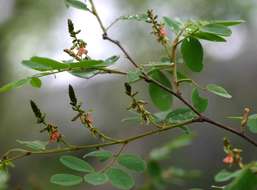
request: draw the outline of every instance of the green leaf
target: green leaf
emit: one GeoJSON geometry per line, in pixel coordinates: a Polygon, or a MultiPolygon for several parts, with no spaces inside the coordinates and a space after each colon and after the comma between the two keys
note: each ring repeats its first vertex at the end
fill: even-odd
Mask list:
{"type": "Polygon", "coordinates": [[[208,24],[204,26],[200,29],[203,33],[204,32],[220,36],[224,36],[227,37],[231,35],[232,33],[232,31],[230,29],[223,25],[217,24],[208,24]]]}
{"type": "Polygon", "coordinates": [[[110,181],[113,186],[119,189],[126,190],[128,190],[132,188],[135,184],[134,179],[128,174],[122,170],[117,168],[110,168],[107,172],[107,176],[108,176],[110,181]]]}
{"type": "Polygon", "coordinates": [[[118,19],[125,20],[130,20],[143,21],[147,21],[148,19],[148,18],[147,14],[135,14],[137,15],[133,15],[123,16],[118,19]]]}
{"type": "Polygon", "coordinates": [[[109,66],[115,63],[119,60],[120,57],[118,56],[112,56],[108,58],[104,61],[105,66],[109,66]]]}
{"type": "Polygon", "coordinates": [[[6,92],[12,90],[12,89],[21,87],[30,81],[31,78],[28,77],[28,78],[23,79],[15,81],[12,82],[5,85],[0,88],[0,93],[6,92]]]}
{"type": "Polygon", "coordinates": [[[225,40],[224,38],[217,35],[211,33],[203,32],[199,31],[201,32],[198,32],[192,35],[195,37],[199,39],[208,40],[208,41],[221,42],[226,42],[226,38],[225,40]]]}
{"type": "Polygon", "coordinates": [[[238,170],[234,172],[230,172],[224,169],[222,170],[217,174],[216,174],[214,178],[216,182],[224,182],[232,179],[240,175],[242,171],[243,170],[238,170]]]}
{"type": "Polygon", "coordinates": [[[140,156],[132,154],[123,154],[119,155],[119,156],[117,160],[119,164],[127,168],[128,169],[133,170],[137,172],[143,172],[146,168],[146,164],[145,162],[140,156]]]}
{"type": "Polygon", "coordinates": [[[207,85],[207,90],[210,92],[222,97],[227,98],[232,98],[232,96],[222,87],[215,84],[211,84],[207,85]]]}
{"type": "Polygon", "coordinates": [[[167,17],[163,17],[164,21],[164,22],[171,30],[177,34],[177,32],[178,34],[180,30],[180,26],[181,24],[175,20],[172,19],[167,17]]]}
{"type": "Polygon", "coordinates": [[[54,70],[67,69],[68,67],[68,65],[64,64],[52,59],[41,57],[32,57],[30,60],[26,60],[22,61],[22,64],[27,67],[28,67],[34,70],[41,71],[50,71],[54,70]]]}
{"type": "Polygon", "coordinates": [[[73,170],[83,172],[94,172],[94,169],[90,164],[83,160],[73,156],[67,155],[63,156],[60,157],[60,162],[67,167],[73,170]]]}
{"type": "Polygon", "coordinates": [[[141,71],[139,70],[132,70],[128,71],[127,77],[128,79],[128,83],[132,83],[137,81],[140,80],[141,71]]]}
{"type": "Polygon", "coordinates": [[[257,114],[254,114],[249,116],[247,125],[249,129],[252,133],[257,133],[257,114]]]}
{"type": "Polygon", "coordinates": [[[33,141],[26,141],[16,140],[18,143],[26,146],[34,150],[45,150],[47,145],[48,145],[48,141],[37,141],[39,140],[33,141]]]}
{"type": "Polygon", "coordinates": [[[42,85],[42,83],[40,79],[36,77],[32,77],[30,81],[30,83],[33,87],[38,88],[40,88],[42,85]]]}
{"type": "Polygon", "coordinates": [[[216,20],[211,23],[216,24],[217,24],[225,26],[231,26],[238,25],[245,22],[244,20],[216,20]]]}
{"type": "Polygon", "coordinates": [[[81,1],[75,0],[65,0],[66,5],[69,6],[79,9],[88,11],[90,9],[88,9],[86,4],[82,3],[81,1]]]}
{"type": "Polygon", "coordinates": [[[188,108],[179,108],[171,112],[167,115],[166,120],[171,123],[179,123],[190,120],[196,117],[196,115],[193,111],[188,108]]]}
{"type": "Polygon", "coordinates": [[[77,77],[88,79],[91,78],[96,75],[100,73],[99,68],[103,68],[112,63],[111,58],[109,58],[104,61],[100,60],[84,60],[80,62],[70,63],[68,63],[69,67],[70,68],[74,70],[70,72],[71,74],[77,77]]]}
{"type": "Polygon", "coordinates": [[[102,68],[106,67],[107,63],[111,63],[109,62],[105,63],[107,62],[100,60],[83,60],[79,62],[68,63],[64,64],[70,69],[93,69],[102,68]]]}
{"type": "Polygon", "coordinates": [[[181,46],[181,50],[183,58],[186,64],[191,70],[195,72],[199,72],[202,71],[203,67],[203,49],[201,43],[196,38],[190,37],[185,39],[184,39],[181,46]]]}
{"type": "Polygon", "coordinates": [[[107,175],[104,173],[97,172],[93,172],[93,173],[86,174],[84,177],[85,182],[89,183],[89,184],[97,186],[98,185],[102,185],[108,182],[108,180],[109,180],[107,175]]]}
{"type": "Polygon", "coordinates": [[[208,99],[204,98],[202,98],[199,94],[198,90],[196,89],[197,88],[193,89],[192,95],[192,99],[193,105],[196,109],[198,111],[201,113],[205,111],[207,109],[208,105],[208,99]]]}
{"type": "Polygon", "coordinates": [[[162,170],[158,162],[154,160],[150,160],[147,164],[147,170],[150,176],[154,178],[161,178],[162,172],[162,170]]]}
{"type": "Polygon", "coordinates": [[[103,162],[111,158],[112,156],[112,152],[104,150],[97,150],[99,151],[94,151],[84,155],[83,158],[91,157],[95,157],[99,158],[99,160],[103,162]]]}
{"type": "MultiPolygon", "coordinates": [[[[173,99],[169,92],[166,91],[159,87],[158,85],[150,83],[149,86],[148,90],[152,101],[156,107],[158,107],[160,110],[165,111],[169,109],[170,109],[172,102],[173,99]]],[[[172,88],[171,84],[167,77],[161,72],[158,70],[154,70],[149,73],[149,74],[152,78],[158,81],[165,86],[169,88],[172,88]]]]}
{"type": "Polygon", "coordinates": [[[81,183],[82,183],[83,180],[82,177],[69,174],[56,174],[52,176],[50,180],[51,183],[64,186],[72,186],[77,185],[81,183]]]}
{"type": "Polygon", "coordinates": [[[177,137],[159,148],[153,149],[150,153],[150,158],[157,161],[164,160],[170,158],[170,154],[175,150],[183,147],[186,146],[190,145],[191,142],[194,136],[191,133],[190,135],[186,134],[184,135],[180,135],[182,136],[177,137]]]}
{"type": "Polygon", "coordinates": [[[250,169],[247,168],[240,172],[240,175],[227,186],[226,187],[224,190],[256,190],[257,188],[257,175],[250,170],[250,169]]]}

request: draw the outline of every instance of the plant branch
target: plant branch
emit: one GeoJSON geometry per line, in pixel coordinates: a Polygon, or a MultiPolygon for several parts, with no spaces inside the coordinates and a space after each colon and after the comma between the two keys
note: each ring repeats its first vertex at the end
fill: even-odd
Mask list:
{"type": "MultiPolygon", "coordinates": [[[[148,76],[147,74],[143,72],[141,78],[145,80],[146,82],[155,84],[162,88],[164,90],[168,92],[173,95],[181,101],[189,108],[195,113],[197,114],[202,122],[206,122],[215,126],[223,129],[239,136],[246,140],[252,144],[257,147],[257,142],[252,139],[244,134],[234,129],[214,121],[211,119],[204,116],[193,107],[186,99],[182,97],[181,93],[180,93],[177,88],[177,92],[172,91],[172,90],[164,85],[148,76]]],[[[113,43],[118,46],[128,59],[134,66],[138,68],[139,67],[138,65],[129,54],[126,49],[122,46],[120,42],[109,37],[106,30],[103,26],[102,22],[99,16],[95,10],[95,14],[95,15],[103,31],[103,39],[107,40],[113,43]]],[[[172,52],[171,54],[173,63],[176,59],[176,49],[178,45],[178,44],[182,42],[183,41],[179,40],[180,37],[188,26],[187,24],[181,31],[176,37],[177,38],[173,41],[172,48],[172,52]]],[[[90,0],[90,2],[94,8],[95,9],[95,7],[92,0],[90,0]]],[[[177,84],[176,74],[175,72],[175,80],[177,84]]],[[[175,71],[176,73],[176,69],[173,68],[175,71]]]]}
{"type": "MultiPolygon", "coordinates": [[[[123,139],[118,141],[106,143],[96,144],[77,146],[68,147],[52,149],[41,151],[33,151],[25,150],[21,149],[21,154],[19,154],[13,157],[8,158],[6,153],[5,152],[5,157],[2,158],[2,162],[7,161],[14,161],[28,156],[35,155],[43,155],[59,153],[76,151],[89,149],[96,148],[100,148],[114,145],[123,144],[127,144],[134,141],[150,136],[172,129],[191,124],[197,122],[201,121],[199,120],[201,119],[198,118],[194,119],[177,124],[172,125],[164,127],[163,128],[149,131],[142,134],[123,139]]],[[[14,149],[17,151],[20,149],[14,149]]]]}

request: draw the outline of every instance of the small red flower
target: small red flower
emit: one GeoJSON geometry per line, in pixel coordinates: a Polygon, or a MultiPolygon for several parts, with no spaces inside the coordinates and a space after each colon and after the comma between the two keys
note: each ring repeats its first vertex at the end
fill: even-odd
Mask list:
{"type": "Polygon", "coordinates": [[[61,134],[56,130],[54,131],[52,131],[50,137],[50,142],[55,142],[59,140],[61,136],[61,134]]]}
{"type": "Polygon", "coordinates": [[[234,161],[233,155],[232,154],[228,154],[223,160],[223,163],[228,164],[232,164],[234,161]]]}
{"type": "Polygon", "coordinates": [[[78,50],[77,54],[78,56],[87,55],[88,51],[83,47],[80,47],[78,50]]]}
{"type": "Polygon", "coordinates": [[[167,33],[163,25],[162,27],[161,25],[160,30],[160,36],[162,37],[166,37],[167,35],[167,33]]]}
{"type": "Polygon", "coordinates": [[[93,119],[92,112],[91,114],[90,112],[86,114],[86,119],[88,124],[92,125],[93,123],[93,119]]]}

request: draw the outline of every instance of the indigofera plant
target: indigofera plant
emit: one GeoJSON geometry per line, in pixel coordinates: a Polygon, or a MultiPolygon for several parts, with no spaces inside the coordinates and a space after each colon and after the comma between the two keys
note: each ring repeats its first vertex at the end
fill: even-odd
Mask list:
{"type": "MultiPolygon", "coordinates": [[[[202,71],[205,65],[203,61],[204,51],[201,41],[220,42],[226,42],[226,38],[232,34],[231,26],[242,24],[243,20],[214,20],[210,21],[202,20],[178,20],[167,17],[159,18],[152,9],[143,14],[118,17],[115,21],[107,26],[104,25],[98,13],[93,0],[89,0],[85,3],[77,0],[65,0],[66,7],[71,7],[89,12],[94,15],[103,33],[102,37],[119,48],[133,68],[127,71],[123,71],[109,67],[119,61],[119,55],[113,55],[108,58],[101,60],[90,57],[90,53],[87,49],[87,43],[79,37],[80,30],[75,29],[75,25],[69,18],[68,23],[68,31],[70,35],[72,44],[70,48],[65,48],[64,52],[70,56],[72,60],[60,61],[43,57],[33,57],[22,62],[22,65],[39,72],[36,74],[0,87],[0,92],[6,92],[29,83],[34,87],[39,88],[43,85],[40,78],[63,72],[67,72],[77,77],[90,79],[97,75],[112,74],[124,76],[127,81],[124,85],[124,94],[131,99],[131,104],[126,108],[135,115],[124,120],[135,120],[140,124],[154,126],[153,130],[145,128],[146,132],[122,139],[116,139],[99,130],[93,121],[93,111],[84,109],[82,104],[79,100],[73,87],[69,85],[68,91],[71,107],[75,114],[70,121],[79,122],[99,143],[94,144],[76,145],[66,140],[64,135],[59,127],[47,121],[46,116],[34,101],[30,100],[31,108],[38,122],[42,127],[40,132],[48,134],[49,138],[44,141],[27,141],[17,140],[17,142],[27,148],[19,148],[11,149],[2,155],[0,162],[0,188],[5,188],[9,174],[7,169],[12,166],[14,161],[28,156],[58,153],[67,153],[59,158],[62,165],[74,171],[70,173],[58,173],[50,177],[51,183],[63,186],[71,186],[83,183],[87,183],[96,186],[102,185],[109,182],[117,189],[132,189],[135,185],[134,172],[143,173],[148,178],[139,189],[145,190],[158,189],[166,189],[170,183],[176,183],[176,180],[185,180],[199,176],[199,171],[187,171],[175,166],[161,168],[161,161],[166,160],[173,151],[188,145],[194,137],[189,125],[195,123],[205,123],[214,127],[220,128],[236,135],[247,141],[257,148],[257,142],[248,133],[257,133],[257,114],[252,114],[250,108],[245,108],[244,113],[228,118],[239,120],[239,128],[230,127],[204,115],[208,107],[208,99],[202,95],[202,90],[228,99],[232,98],[231,94],[222,87],[216,84],[199,85],[198,82],[187,76],[179,69],[183,66],[187,67],[190,71],[198,73],[202,71]],[[150,32],[163,47],[166,56],[156,60],[151,60],[146,64],[137,63],[119,41],[109,36],[109,31],[117,22],[131,20],[142,22],[151,26],[150,32]],[[175,128],[180,128],[185,133],[160,147],[152,150],[149,154],[149,159],[143,159],[140,155],[126,152],[126,148],[132,142],[152,135],[156,135],[175,128]],[[149,103],[137,97],[138,92],[134,92],[133,85],[139,81],[144,81],[148,89],[152,102],[161,112],[153,113],[148,108],[149,103]],[[192,89],[191,100],[184,98],[184,93],[181,87],[182,83],[192,89]],[[81,158],[67,154],[73,151],[89,151],[81,158]],[[89,158],[97,159],[100,163],[101,168],[92,165],[89,158]],[[179,107],[172,107],[173,101],[180,101],[185,106],[179,107]],[[118,147],[116,153],[105,149],[110,146],[118,147]],[[49,148],[48,144],[52,144],[53,148],[49,148]],[[181,64],[179,60],[184,60],[181,64]]],[[[257,160],[244,164],[242,150],[234,147],[228,139],[224,137],[224,150],[226,155],[223,160],[226,165],[239,167],[236,171],[229,171],[223,168],[215,177],[215,181],[223,184],[212,188],[230,190],[257,190],[257,160]]]]}

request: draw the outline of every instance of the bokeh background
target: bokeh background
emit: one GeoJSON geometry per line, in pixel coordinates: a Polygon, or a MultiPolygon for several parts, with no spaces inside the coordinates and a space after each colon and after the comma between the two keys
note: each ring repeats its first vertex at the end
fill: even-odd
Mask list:
{"type": "MultiPolygon", "coordinates": [[[[122,0],[95,0],[97,6],[104,23],[109,23],[119,16],[146,12],[148,8],[153,8],[161,16],[179,17],[185,19],[191,18],[200,19],[244,19],[246,23],[233,28],[233,35],[229,38],[227,43],[204,43],[205,49],[205,67],[201,75],[189,74],[201,84],[216,83],[222,85],[233,95],[233,99],[227,100],[211,95],[209,108],[206,114],[220,121],[237,126],[236,122],[229,121],[226,116],[239,115],[246,106],[251,108],[252,112],[257,112],[256,88],[257,76],[257,34],[257,2],[253,0],[160,0],[122,0]]],[[[0,95],[0,154],[11,148],[19,146],[15,141],[16,139],[25,140],[41,139],[46,140],[46,136],[39,134],[39,128],[36,123],[29,106],[29,100],[32,99],[38,103],[43,111],[47,113],[47,118],[59,126],[70,142],[82,144],[95,142],[78,123],[69,122],[73,115],[69,105],[67,90],[68,84],[72,84],[81,100],[83,100],[85,108],[94,110],[94,117],[96,126],[112,136],[120,137],[134,134],[148,129],[140,128],[134,123],[122,123],[121,120],[129,114],[126,110],[130,100],[124,94],[123,85],[125,78],[114,76],[99,76],[89,80],[78,79],[68,74],[57,74],[59,75],[44,78],[42,89],[34,89],[29,86],[6,93],[0,95]]],[[[108,57],[112,55],[121,55],[121,59],[115,68],[130,69],[128,62],[117,48],[108,42],[102,41],[100,29],[94,17],[82,11],[70,8],[66,9],[63,0],[0,0],[0,85],[32,74],[34,72],[20,65],[21,61],[35,55],[64,60],[69,58],[61,51],[71,45],[66,24],[68,17],[73,20],[76,28],[82,29],[80,36],[86,40],[90,56],[99,59],[108,57]]],[[[213,175],[219,171],[224,166],[222,162],[224,155],[222,148],[222,136],[230,137],[235,145],[244,149],[243,155],[246,162],[256,159],[257,149],[243,140],[219,129],[204,124],[193,127],[197,136],[191,145],[171,155],[170,159],[162,166],[175,165],[180,166],[186,169],[199,169],[203,174],[199,179],[190,180],[183,186],[172,186],[168,189],[188,189],[195,187],[209,189],[213,182],[213,175]]],[[[15,162],[16,167],[11,170],[12,174],[8,189],[44,190],[66,189],[49,183],[49,176],[60,171],[66,171],[58,161],[58,155],[50,156],[30,157],[15,162]]],[[[150,27],[144,23],[132,22],[125,22],[117,24],[111,31],[110,35],[121,41],[138,63],[146,63],[150,60],[158,60],[164,53],[163,51],[150,34],[150,27]]],[[[157,147],[181,133],[175,130],[145,139],[128,145],[127,152],[139,152],[144,158],[148,158],[148,153],[152,148],[157,147]]],[[[140,82],[135,88],[141,91],[140,95],[148,101],[147,88],[140,82]]],[[[110,186],[95,188],[83,185],[73,189],[113,189],[110,186]]],[[[137,184],[142,184],[143,179],[138,176],[137,184]]],[[[186,87],[185,94],[190,97],[190,91],[186,87]]],[[[86,151],[77,154],[82,156],[86,151]]],[[[174,106],[182,106],[176,102],[174,106]]],[[[150,103],[149,109],[154,110],[150,103]]]]}

